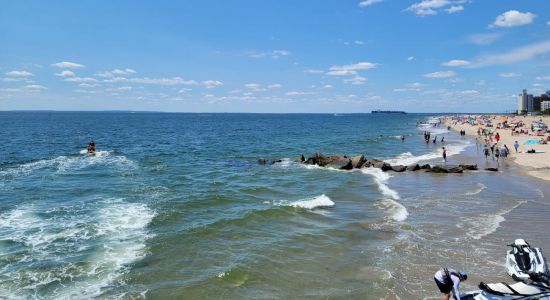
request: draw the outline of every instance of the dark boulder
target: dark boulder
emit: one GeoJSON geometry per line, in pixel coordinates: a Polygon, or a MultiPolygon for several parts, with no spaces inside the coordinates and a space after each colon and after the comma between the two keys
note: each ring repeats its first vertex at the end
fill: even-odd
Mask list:
{"type": "Polygon", "coordinates": [[[352,163],[352,167],[355,168],[360,168],[365,164],[366,160],[363,154],[358,156],[352,157],[351,161],[352,163]]]}
{"type": "Polygon", "coordinates": [[[485,168],[486,171],[491,171],[495,172],[498,171],[498,168],[485,168]]]}
{"type": "Polygon", "coordinates": [[[276,163],[280,163],[283,161],[280,159],[276,159],[278,160],[272,160],[271,163],[272,165],[276,163]]]}
{"type": "Polygon", "coordinates": [[[431,169],[431,166],[429,164],[425,164],[421,166],[420,165],[420,169],[422,169],[426,170],[431,169]]]}
{"type": "Polygon", "coordinates": [[[299,162],[301,163],[305,162],[305,158],[303,154],[302,155],[297,157],[295,160],[295,162],[299,162]]]}
{"type": "Polygon", "coordinates": [[[306,160],[305,161],[306,164],[312,164],[312,165],[316,164],[320,166],[325,166],[329,162],[327,157],[320,153],[321,152],[317,152],[311,157],[310,157],[306,160]]]}
{"type": "Polygon", "coordinates": [[[386,171],[391,170],[391,165],[385,162],[379,161],[380,162],[376,162],[373,166],[376,168],[380,168],[382,171],[386,171]]]}
{"type": "Polygon", "coordinates": [[[417,164],[414,164],[407,166],[406,170],[409,171],[416,171],[420,169],[421,167],[417,164]]]}
{"type": "Polygon", "coordinates": [[[400,165],[395,165],[397,166],[392,166],[391,169],[395,172],[404,172],[407,168],[406,166],[400,165]]]}
{"type": "Polygon", "coordinates": [[[381,162],[381,161],[374,159],[368,159],[363,165],[363,167],[374,167],[375,164],[379,162],[381,162]]]}
{"type": "Polygon", "coordinates": [[[429,169],[426,169],[426,172],[437,173],[463,173],[463,169],[461,167],[457,166],[447,165],[449,166],[445,166],[435,165],[437,166],[433,166],[429,169]]]}
{"type": "Polygon", "coordinates": [[[459,167],[460,167],[464,170],[478,170],[478,168],[477,164],[460,164],[459,167]]]}
{"type": "Polygon", "coordinates": [[[353,168],[352,161],[351,159],[344,157],[331,157],[330,161],[326,166],[331,168],[343,170],[350,170],[353,168]]]}

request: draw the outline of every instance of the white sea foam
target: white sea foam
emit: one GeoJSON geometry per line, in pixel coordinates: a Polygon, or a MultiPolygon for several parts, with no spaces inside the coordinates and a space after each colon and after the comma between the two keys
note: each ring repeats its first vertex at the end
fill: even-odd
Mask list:
{"type": "Polygon", "coordinates": [[[88,154],[76,156],[61,156],[51,159],[46,159],[19,165],[15,167],[3,169],[0,170],[0,179],[10,179],[27,176],[38,170],[45,169],[51,169],[58,173],[64,173],[89,167],[95,165],[111,165],[123,169],[136,169],[138,164],[122,155],[113,155],[108,151],[98,151],[94,154],[88,154]]]}
{"type": "Polygon", "coordinates": [[[480,239],[486,236],[495,232],[499,228],[501,223],[506,220],[504,216],[522,204],[526,203],[526,201],[521,201],[509,209],[503,209],[494,214],[484,214],[474,217],[463,217],[462,220],[463,222],[457,225],[458,228],[466,228],[466,235],[473,239],[480,239]]]}
{"type": "MultiPolygon", "coordinates": [[[[425,161],[428,161],[440,158],[442,157],[442,151],[444,151],[440,148],[432,152],[426,154],[415,156],[412,153],[408,152],[403,153],[392,159],[383,160],[386,162],[393,165],[409,165],[425,161]]],[[[471,144],[467,141],[453,141],[452,143],[448,143],[444,145],[447,151],[447,157],[449,157],[461,153],[471,144]]]]}
{"type": "Polygon", "coordinates": [[[472,191],[464,193],[464,195],[471,196],[476,195],[482,192],[486,187],[485,185],[481,183],[477,183],[476,185],[476,189],[472,191]]]}
{"type": "Polygon", "coordinates": [[[390,188],[387,183],[391,176],[387,173],[378,168],[365,168],[360,170],[362,173],[370,175],[374,177],[374,180],[377,185],[378,189],[386,198],[382,202],[383,206],[387,207],[392,219],[399,222],[406,220],[409,214],[406,208],[396,200],[400,199],[398,192],[390,188]]]}
{"type": "Polygon", "coordinates": [[[323,194],[321,195],[316,197],[305,199],[300,200],[287,204],[286,206],[298,207],[308,209],[320,208],[329,207],[333,207],[335,204],[329,197],[323,194]]]}
{"type": "Polygon", "coordinates": [[[25,298],[43,297],[38,290],[50,289],[47,297],[66,299],[78,299],[98,297],[104,292],[104,288],[120,282],[120,277],[128,271],[128,265],[142,258],[145,254],[145,241],[151,236],[146,228],[156,213],[144,204],[126,202],[120,199],[107,199],[77,207],[73,207],[56,210],[44,210],[30,206],[22,206],[0,214],[0,241],[17,246],[18,252],[9,251],[0,244],[0,255],[10,262],[8,267],[0,269],[0,276],[7,279],[0,282],[0,289],[7,298],[25,298]]]}

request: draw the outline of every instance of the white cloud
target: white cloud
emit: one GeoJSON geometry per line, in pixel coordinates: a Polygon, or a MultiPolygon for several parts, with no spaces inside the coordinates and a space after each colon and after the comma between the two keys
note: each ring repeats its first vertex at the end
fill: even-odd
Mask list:
{"type": "Polygon", "coordinates": [[[448,14],[451,14],[459,12],[464,10],[464,7],[461,5],[455,5],[457,6],[452,6],[449,8],[445,10],[448,14]]]}
{"type": "Polygon", "coordinates": [[[41,85],[26,85],[24,88],[31,91],[37,91],[46,90],[47,88],[41,85]]]}
{"type": "Polygon", "coordinates": [[[466,90],[459,92],[463,95],[469,96],[474,95],[476,95],[480,93],[476,90],[466,90]]]}
{"type": "Polygon", "coordinates": [[[100,86],[100,84],[94,84],[84,83],[80,83],[79,86],[83,88],[91,88],[100,86]]]}
{"type": "Polygon", "coordinates": [[[4,73],[8,76],[13,77],[26,77],[33,76],[35,75],[27,71],[22,71],[14,70],[4,73]]]}
{"type": "Polygon", "coordinates": [[[377,67],[377,64],[369,62],[359,62],[359,63],[347,65],[338,66],[334,66],[330,68],[330,71],[347,70],[359,71],[360,70],[368,70],[377,67]]]}
{"type": "Polygon", "coordinates": [[[439,72],[427,73],[429,74],[424,74],[424,77],[433,78],[447,78],[456,76],[456,73],[453,71],[437,71],[439,72]]]}
{"type": "Polygon", "coordinates": [[[68,69],[75,68],[84,68],[85,66],[81,64],[70,62],[62,61],[64,62],[60,62],[52,64],[52,66],[58,67],[61,68],[70,68],[68,69]]]}
{"type": "Polygon", "coordinates": [[[365,42],[360,40],[356,40],[355,39],[354,44],[359,45],[364,45],[365,43],[365,42]]]}
{"type": "Polygon", "coordinates": [[[271,84],[266,87],[269,89],[281,88],[283,86],[280,84],[271,84]]]}
{"type": "Polygon", "coordinates": [[[498,16],[493,24],[489,25],[489,28],[504,27],[510,27],[526,25],[532,23],[536,15],[530,12],[522,13],[516,10],[510,10],[498,16]]]}
{"type": "Polygon", "coordinates": [[[151,78],[147,77],[139,78],[131,78],[115,77],[112,81],[104,80],[107,82],[129,82],[145,84],[162,85],[168,86],[175,85],[198,85],[199,83],[194,80],[186,80],[180,77],[164,78],[151,78]]]}
{"type": "Polygon", "coordinates": [[[266,91],[267,89],[263,87],[262,86],[261,84],[253,83],[248,83],[244,85],[246,88],[256,92],[262,91],[266,91]]]}
{"type": "Polygon", "coordinates": [[[88,77],[70,77],[68,78],[67,78],[63,81],[72,82],[80,82],[78,83],[87,82],[97,82],[98,80],[94,78],[88,77]]]}
{"type": "Polygon", "coordinates": [[[318,74],[324,73],[324,71],[323,70],[313,69],[308,69],[303,71],[305,72],[303,73],[318,74]]]}
{"type": "Polygon", "coordinates": [[[129,68],[127,68],[122,70],[120,69],[115,69],[111,71],[111,73],[119,75],[125,75],[134,74],[138,73],[134,70],[129,68]]]}
{"type": "Polygon", "coordinates": [[[446,7],[450,7],[445,10],[449,13],[455,13],[463,10],[464,9],[460,4],[467,2],[463,0],[423,0],[423,1],[415,3],[408,7],[406,10],[414,13],[420,16],[436,15],[438,12],[446,7]]]}
{"type": "Polygon", "coordinates": [[[270,57],[274,59],[277,59],[283,56],[287,56],[291,54],[290,51],[286,50],[272,50],[274,51],[266,52],[248,52],[247,55],[252,58],[257,58],[270,57]]]}
{"type": "Polygon", "coordinates": [[[357,73],[356,71],[352,70],[336,70],[334,71],[330,71],[326,73],[326,75],[339,76],[343,76],[356,75],[357,73]]]}
{"type": "Polygon", "coordinates": [[[209,89],[214,88],[220,86],[224,85],[223,84],[222,82],[215,80],[207,80],[202,82],[202,85],[209,89]]]}
{"type": "Polygon", "coordinates": [[[510,78],[519,77],[522,75],[518,73],[508,72],[510,73],[503,73],[499,74],[500,77],[505,78],[510,78]]]}
{"type": "Polygon", "coordinates": [[[377,3],[384,1],[385,0],[364,0],[359,3],[359,7],[366,7],[374,4],[377,3]]]}
{"type": "Polygon", "coordinates": [[[369,62],[359,62],[359,63],[347,65],[337,66],[332,66],[326,74],[328,75],[337,76],[341,76],[356,75],[357,71],[364,70],[368,70],[377,67],[377,64],[369,62]]]}
{"type": "Polygon", "coordinates": [[[536,80],[550,80],[550,75],[548,76],[538,76],[537,75],[536,80]]]}
{"type": "Polygon", "coordinates": [[[323,85],[322,88],[324,89],[328,89],[333,88],[333,86],[329,84],[325,84],[327,85],[323,85]]]}
{"type": "Polygon", "coordinates": [[[359,76],[357,76],[347,79],[344,80],[345,83],[350,83],[354,85],[360,85],[365,83],[366,80],[367,82],[367,78],[359,76]]]}
{"type": "Polygon", "coordinates": [[[409,61],[411,61],[415,59],[415,57],[414,56],[410,56],[406,59],[409,61]]]}
{"type": "Polygon", "coordinates": [[[313,93],[307,92],[291,91],[286,93],[283,95],[288,96],[292,96],[309,95],[313,93]]]}
{"type": "Polygon", "coordinates": [[[549,21],[545,23],[547,24],[545,25],[550,26],[550,21],[549,21]]]}
{"type": "Polygon", "coordinates": [[[465,66],[470,64],[470,62],[465,60],[451,60],[446,62],[445,62],[440,65],[444,66],[453,67],[465,66]]]}
{"type": "Polygon", "coordinates": [[[55,73],[56,76],[63,77],[70,77],[75,76],[75,73],[69,70],[64,70],[59,73],[55,73]]]}
{"type": "Polygon", "coordinates": [[[177,92],[179,93],[183,93],[181,94],[187,93],[193,90],[189,88],[182,88],[177,92]]]}
{"type": "Polygon", "coordinates": [[[495,65],[510,64],[530,60],[540,55],[550,53],[550,40],[549,40],[520,47],[509,51],[505,53],[490,55],[483,56],[478,58],[470,65],[467,67],[475,68],[495,65]]]}
{"type": "Polygon", "coordinates": [[[479,34],[473,34],[468,36],[466,40],[470,43],[476,44],[479,45],[489,45],[493,43],[502,37],[502,33],[481,33],[479,34]]]}

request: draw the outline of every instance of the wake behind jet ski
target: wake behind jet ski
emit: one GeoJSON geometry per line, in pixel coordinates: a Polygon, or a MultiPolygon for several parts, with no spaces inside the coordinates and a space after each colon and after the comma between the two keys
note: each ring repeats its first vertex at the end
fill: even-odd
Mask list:
{"type": "Polygon", "coordinates": [[[514,279],[518,281],[529,279],[529,273],[535,273],[547,275],[550,275],[545,258],[540,248],[531,247],[524,239],[516,239],[514,243],[509,245],[507,245],[513,248],[507,252],[506,259],[506,266],[508,274],[514,279]]]}

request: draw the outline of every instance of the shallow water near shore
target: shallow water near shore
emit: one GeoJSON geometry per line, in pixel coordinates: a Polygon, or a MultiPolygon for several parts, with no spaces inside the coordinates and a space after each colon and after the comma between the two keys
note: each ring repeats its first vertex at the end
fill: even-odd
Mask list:
{"type": "MultiPolygon", "coordinates": [[[[550,208],[549,184],[519,174],[513,164],[501,163],[500,172],[473,171],[462,174],[394,173],[371,169],[340,171],[293,163],[294,158],[303,153],[306,157],[319,150],[326,154],[362,155],[404,164],[419,162],[441,163],[441,143],[427,145],[415,124],[426,119],[428,115],[315,114],[311,115],[118,113],[2,112],[0,139],[0,213],[0,288],[8,299],[52,298],[251,299],[419,299],[440,297],[431,276],[442,265],[466,270],[470,276],[462,290],[475,289],[478,281],[507,281],[504,266],[505,245],[520,237],[550,252],[550,238],[546,233],[550,208]],[[94,138],[99,152],[93,155],[79,153],[94,138]],[[259,166],[257,158],[284,159],[280,164],[259,166]]],[[[445,137],[450,163],[469,162],[492,167],[494,163],[480,158],[475,142],[438,127],[438,138],[445,137]]]]}

